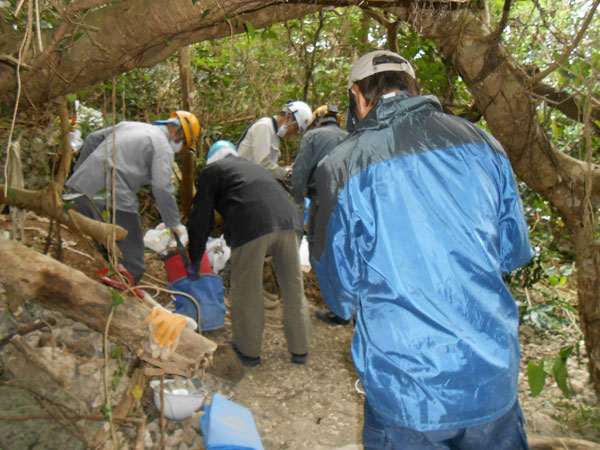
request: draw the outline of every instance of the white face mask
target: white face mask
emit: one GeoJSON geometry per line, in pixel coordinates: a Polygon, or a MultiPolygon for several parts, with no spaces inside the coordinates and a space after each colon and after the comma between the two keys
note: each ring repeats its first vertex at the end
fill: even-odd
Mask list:
{"type": "Polygon", "coordinates": [[[279,138],[284,139],[288,129],[289,125],[289,123],[286,123],[284,124],[278,128],[277,135],[279,138]]]}
{"type": "Polygon", "coordinates": [[[183,141],[180,141],[177,143],[173,141],[169,141],[169,143],[174,153],[175,153],[179,152],[182,148],[183,144],[183,141]]]}

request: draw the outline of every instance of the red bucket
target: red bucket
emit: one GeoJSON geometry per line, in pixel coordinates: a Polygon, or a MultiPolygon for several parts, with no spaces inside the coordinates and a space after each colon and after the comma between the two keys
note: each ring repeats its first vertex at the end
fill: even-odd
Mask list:
{"type": "MultiPolygon", "coordinates": [[[[179,252],[175,252],[166,256],[164,259],[165,269],[166,269],[168,282],[172,282],[182,278],[186,277],[186,269],[183,261],[182,256],[179,252]]],[[[201,266],[199,272],[201,274],[213,274],[212,268],[206,252],[205,252],[201,261],[201,266]]],[[[187,256],[189,262],[189,253],[186,251],[187,256]]]]}

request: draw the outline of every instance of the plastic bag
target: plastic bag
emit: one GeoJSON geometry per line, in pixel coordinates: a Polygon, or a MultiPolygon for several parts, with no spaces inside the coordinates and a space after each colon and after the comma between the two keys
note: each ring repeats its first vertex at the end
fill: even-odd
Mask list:
{"type": "Polygon", "coordinates": [[[210,403],[202,408],[205,414],[199,421],[202,430],[204,443],[207,450],[264,450],[253,416],[251,411],[215,392],[210,403]]]}
{"type": "Polygon", "coordinates": [[[212,268],[215,273],[219,273],[225,266],[230,257],[231,253],[231,249],[227,244],[222,234],[219,238],[213,238],[209,237],[207,241],[206,247],[206,251],[212,268]]]}
{"type": "MultiPolygon", "coordinates": [[[[157,253],[165,255],[168,248],[176,248],[177,244],[170,230],[166,227],[164,223],[161,223],[153,229],[147,231],[144,236],[144,245],[157,253]]],[[[183,246],[187,245],[188,239],[187,229],[181,224],[176,227],[179,232],[181,242],[183,246]]]]}
{"type": "Polygon", "coordinates": [[[74,130],[70,132],[70,141],[71,147],[74,152],[78,152],[81,148],[83,144],[82,134],[80,129],[79,128],[75,128],[74,130]]]}
{"type": "Polygon", "coordinates": [[[309,254],[309,247],[307,237],[303,236],[299,250],[301,266],[302,270],[306,271],[310,271],[311,267],[310,259],[309,254]]]}

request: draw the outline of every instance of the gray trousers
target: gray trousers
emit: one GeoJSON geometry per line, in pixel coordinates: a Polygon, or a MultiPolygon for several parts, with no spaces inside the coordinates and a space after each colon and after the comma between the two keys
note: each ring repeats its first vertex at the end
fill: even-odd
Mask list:
{"type": "Polygon", "coordinates": [[[231,306],[231,318],[234,343],[242,354],[251,357],[260,356],[262,336],[265,322],[264,311],[263,286],[262,287],[264,260],[267,254],[271,255],[276,279],[280,289],[283,305],[283,323],[288,349],[291,353],[298,354],[308,353],[311,340],[311,325],[306,298],[305,298],[299,254],[300,234],[293,229],[269,233],[232,250],[231,255],[231,276],[229,298],[231,306]]]}
{"type": "MultiPolygon", "coordinates": [[[[128,234],[124,240],[116,243],[123,256],[118,260],[132,276],[135,283],[139,282],[145,272],[144,250],[143,233],[141,223],[141,218],[138,213],[133,213],[124,211],[116,210],[115,223],[127,230],[128,234]]],[[[96,209],[92,204],[92,201],[86,197],[78,197],[74,202],[78,212],[92,219],[102,222],[105,222],[98,211],[102,212],[106,205],[106,202],[95,202],[96,209]]],[[[107,251],[103,246],[102,250],[107,251]]],[[[104,243],[98,243],[102,246],[104,243]]]]}

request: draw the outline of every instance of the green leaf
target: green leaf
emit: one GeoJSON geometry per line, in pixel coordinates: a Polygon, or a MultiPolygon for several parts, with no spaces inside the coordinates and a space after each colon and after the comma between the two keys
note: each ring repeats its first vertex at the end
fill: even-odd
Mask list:
{"type": "Polygon", "coordinates": [[[105,211],[102,211],[102,217],[105,223],[109,223],[110,221],[110,216],[108,211],[107,210],[103,210],[105,211]]]}
{"type": "Polygon", "coordinates": [[[78,41],[76,40],[80,39],[83,34],[84,33],[78,32],[80,33],[76,33],[73,37],[73,42],[78,41]]]}
{"type": "Polygon", "coordinates": [[[540,394],[545,384],[546,375],[546,371],[544,369],[544,361],[543,359],[539,365],[534,362],[535,361],[529,360],[527,366],[528,382],[531,394],[534,397],[540,394]]]}
{"type": "Polygon", "coordinates": [[[111,287],[109,286],[108,288],[111,294],[112,300],[112,307],[116,307],[124,302],[123,298],[120,293],[115,290],[111,287]]]}
{"type": "Polygon", "coordinates": [[[108,405],[104,405],[102,409],[101,410],[102,414],[106,417],[112,412],[112,408],[108,405]]]}
{"type": "Polygon", "coordinates": [[[115,348],[114,348],[111,354],[111,358],[116,359],[117,359],[121,358],[122,352],[122,347],[118,346],[115,348]]]}
{"type": "Polygon", "coordinates": [[[66,202],[63,206],[63,210],[66,212],[73,208],[75,206],[74,202],[70,201],[68,202],[66,202]]]}
{"type": "Polygon", "coordinates": [[[77,98],[75,94],[71,93],[65,95],[66,100],[70,103],[73,103],[77,98]]]}
{"type": "Polygon", "coordinates": [[[250,38],[254,39],[255,33],[255,29],[253,25],[248,21],[245,21],[244,24],[245,27],[248,34],[249,34],[250,38]]]}
{"type": "Polygon", "coordinates": [[[10,187],[9,188],[8,186],[7,191],[9,198],[12,202],[16,202],[16,194],[14,190],[10,187]]]}
{"type": "Polygon", "coordinates": [[[567,345],[569,346],[564,346],[560,349],[559,353],[559,357],[565,360],[572,354],[574,350],[574,346],[572,345],[567,345]]]}
{"type": "Polygon", "coordinates": [[[567,370],[566,359],[561,358],[560,355],[555,358],[554,364],[552,368],[552,375],[563,394],[566,398],[570,398],[570,394],[568,388],[567,382],[568,378],[568,374],[567,370]]]}
{"type": "Polygon", "coordinates": [[[207,10],[204,10],[202,14],[202,18],[204,18],[209,14],[211,10],[209,9],[205,9],[207,10]]]}
{"type": "Polygon", "coordinates": [[[103,188],[97,192],[96,193],[92,198],[92,200],[96,201],[101,200],[105,200],[107,196],[107,192],[108,192],[107,188],[103,188]]]}
{"type": "Polygon", "coordinates": [[[66,202],[68,202],[84,196],[86,195],[82,193],[68,193],[70,194],[66,194],[62,195],[62,200],[66,202]]]}
{"type": "Polygon", "coordinates": [[[115,376],[114,376],[112,380],[112,386],[113,390],[115,390],[117,389],[119,385],[121,380],[121,376],[119,375],[115,376]]]}

